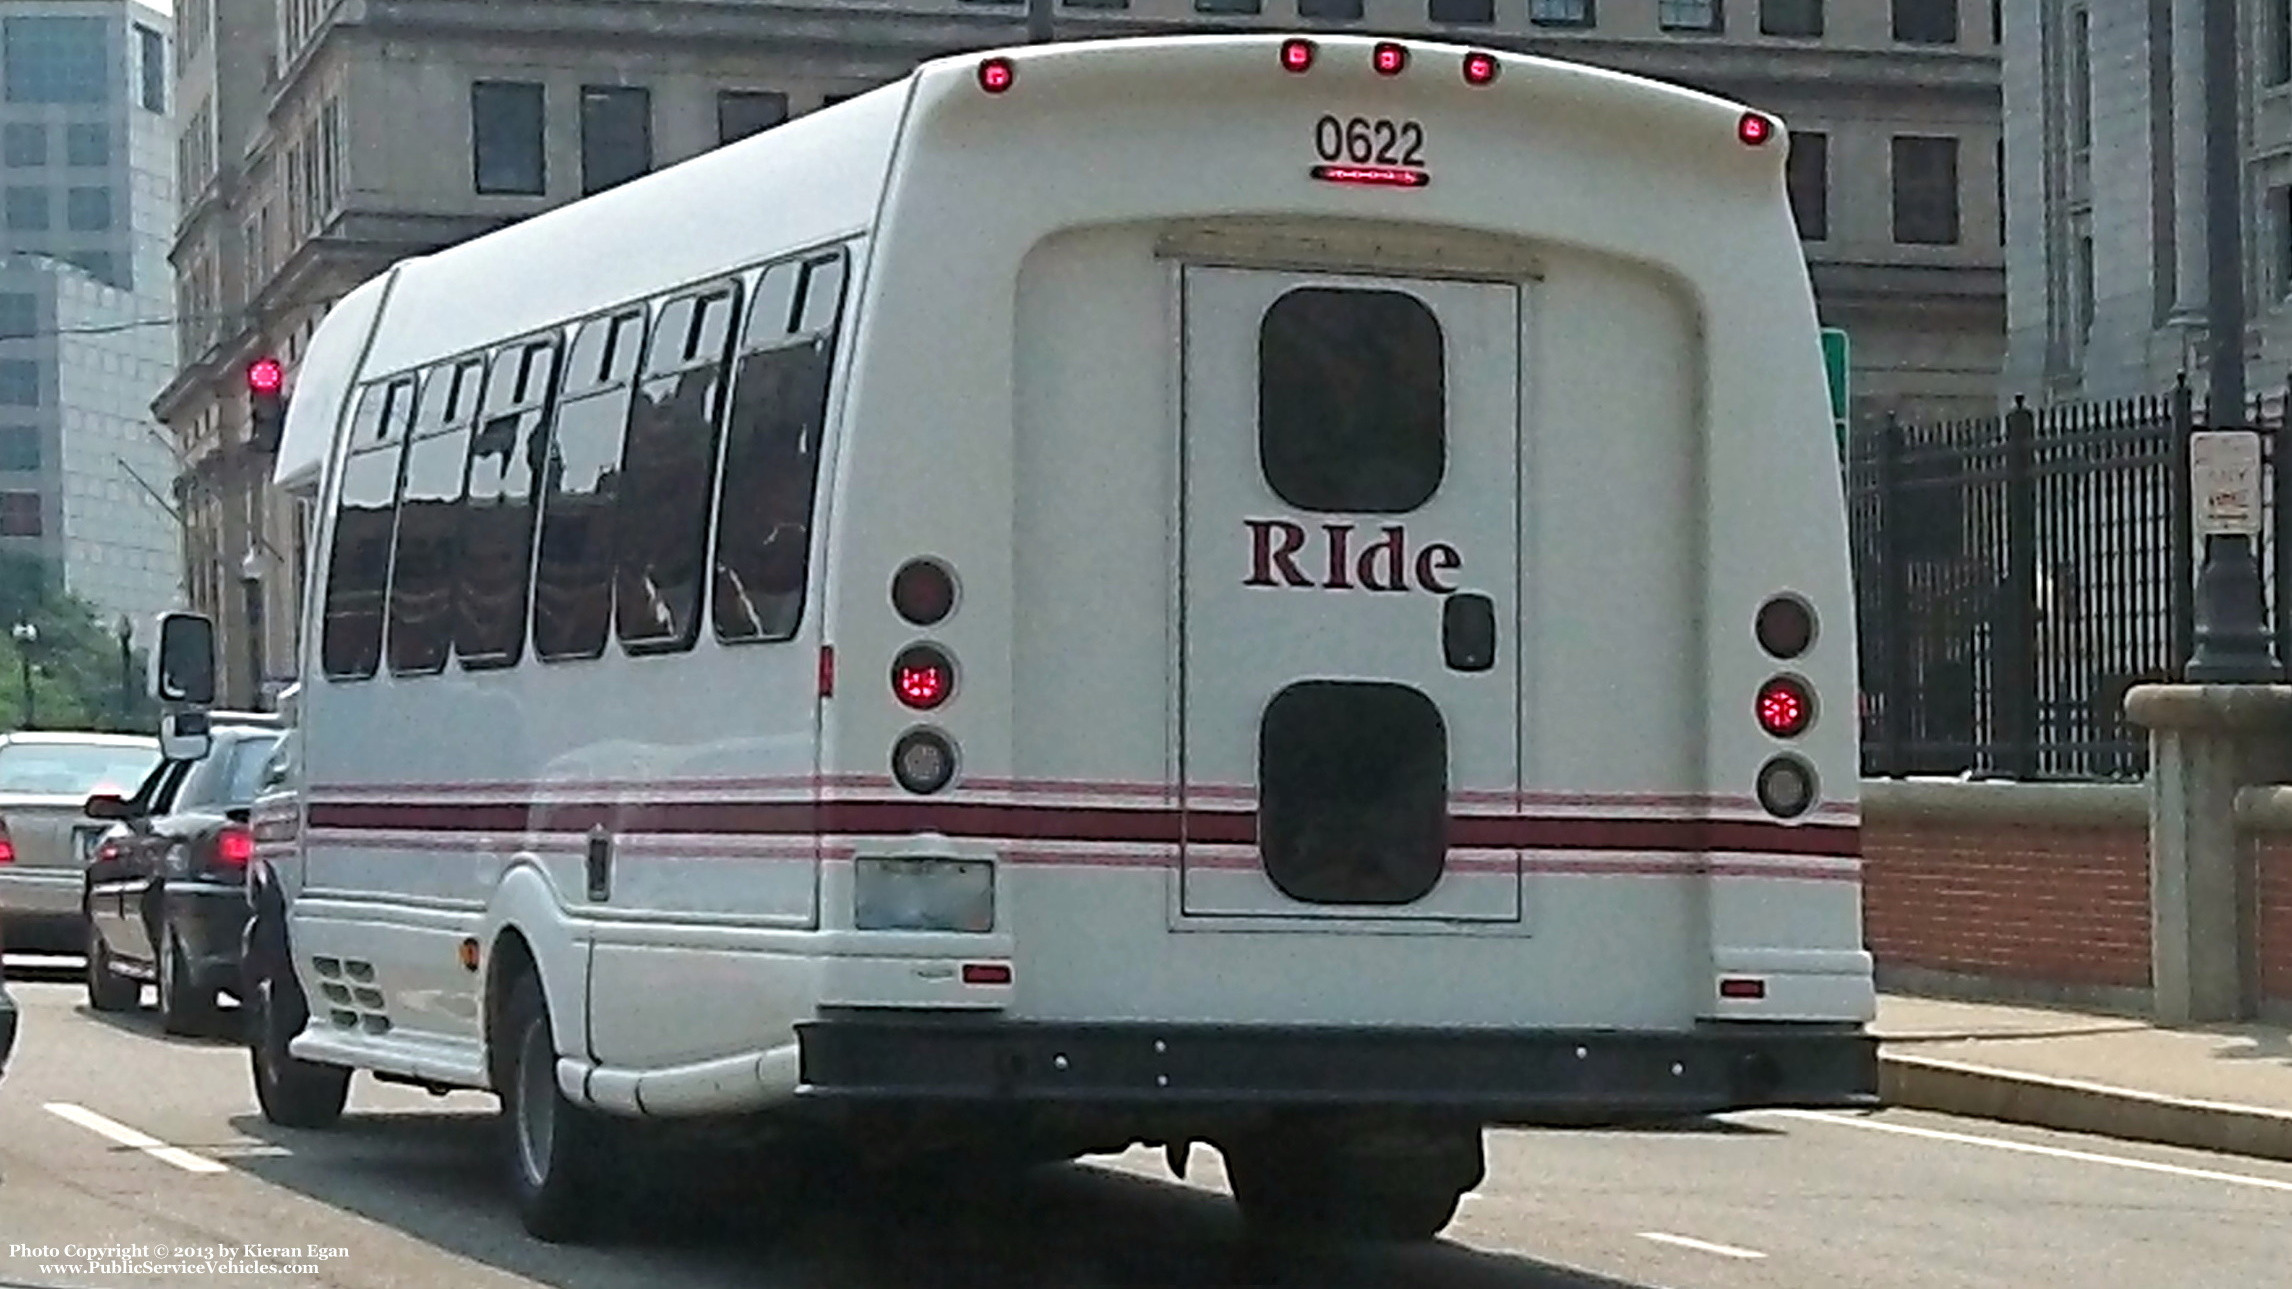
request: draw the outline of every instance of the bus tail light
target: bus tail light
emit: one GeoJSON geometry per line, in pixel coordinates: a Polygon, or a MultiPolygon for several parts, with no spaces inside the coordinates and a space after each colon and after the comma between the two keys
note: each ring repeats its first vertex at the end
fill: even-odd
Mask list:
{"type": "Polygon", "coordinates": [[[934,559],[919,557],[908,561],[899,568],[893,577],[890,594],[894,611],[909,625],[921,628],[934,626],[949,617],[954,609],[957,591],[952,572],[946,565],[934,559]]]}
{"type": "Polygon", "coordinates": [[[1407,49],[1403,45],[1393,42],[1380,42],[1374,47],[1372,58],[1374,69],[1380,74],[1389,76],[1398,74],[1405,69],[1408,59],[1407,49]]]}
{"type": "Polygon", "coordinates": [[[1792,819],[1805,814],[1812,806],[1817,792],[1813,769],[1795,756],[1778,756],[1767,761],[1760,769],[1755,784],[1756,796],[1763,810],[1777,818],[1792,819]]]}
{"type": "Polygon", "coordinates": [[[1478,86],[1490,84],[1497,78],[1501,65],[1495,55],[1479,51],[1465,53],[1462,63],[1463,78],[1468,85],[1478,86]]]}
{"type": "Polygon", "coordinates": [[[1748,977],[1727,977],[1720,980],[1718,990],[1720,997],[1735,1000],[1758,1000],[1766,997],[1766,985],[1763,979],[1748,977]]]}
{"type": "Polygon", "coordinates": [[[1280,49],[1280,57],[1283,68],[1291,73],[1304,73],[1310,69],[1315,59],[1316,47],[1312,41],[1301,38],[1291,38],[1283,42],[1280,49]]]}
{"type": "Polygon", "coordinates": [[[983,60],[979,65],[977,73],[978,83],[985,92],[992,94],[1000,94],[1010,89],[1015,79],[1015,68],[1010,59],[998,56],[983,60]]]}
{"type": "Polygon", "coordinates": [[[900,702],[911,709],[925,712],[942,706],[952,694],[955,684],[954,662],[944,651],[933,645],[919,643],[904,649],[895,660],[892,669],[892,687],[900,702]]]}
{"type": "Polygon", "coordinates": [[[1755,635],[1760,648],[1779,661],[1788,661],[1803,655],[1814,641],[1815,623],[1811,607],[1793,595],[1777,595],[1761,606],[1755,621],[1755,635]]]}
{"type": "Polygon", "coordinates": [[[894,744],[891,760],[894,779],[905,791],[917,795],[931,795],[944,789],[953,779],[957,764],[957,752],[951,740],[938,731],[920,728],[905,732],[894,744]]]}
{"type": "Polygon", "coordinates": [[[221,867],[244,870],[254,857],[255,845],[251,830],[241,824],[224,827],[215,837],[214,853],[221,867]]]}
{"type": "Polygon", "coordinates": [[[961,968],[961,979],[965,985],[1008,985],[1012,982],[1013,974],[1010,964],[1001,962],[964,963],[961,968]]]}
{"type": "Polygon", "coordinates": [[[1793,738],[1804,733],[1811,724],[1814,716],[1813,696],[1804,683],[1790,676],[1778,676],[1767,681],[1759,691],[1756,707],[1758,721],[1765,732],[1774,738],[1793,738]]]}
{"type": "Polygon", "coordinates": [[[1745,112],[1738,121],[1738,138],[1744,145],[1755,147],[1762,146],[1771,140],[1776,130],[1775,123],[1765,115],[1755,112],[1745,112]]]}

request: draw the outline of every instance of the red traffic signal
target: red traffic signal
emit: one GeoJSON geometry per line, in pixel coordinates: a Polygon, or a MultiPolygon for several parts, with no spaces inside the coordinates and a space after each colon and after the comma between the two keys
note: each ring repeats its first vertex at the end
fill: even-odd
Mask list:
{"type": "Polygon", "coordinates": [[[264,357],[251,362],[247,369],[246,378],[250,392],[257,395],[276,395],[283,387],[285,373],[282,364],[274,358],[264,357]]]}

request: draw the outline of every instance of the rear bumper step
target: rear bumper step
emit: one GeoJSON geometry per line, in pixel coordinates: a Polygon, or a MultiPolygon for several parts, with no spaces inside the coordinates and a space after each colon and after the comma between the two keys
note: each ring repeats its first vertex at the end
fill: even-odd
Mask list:
{"type": "Polygon", "coordinates": [[[818,1102],[973,1102],[1102,1109],[1392,1108],[1465,1114],[1489,1123],[1545,1123],[1690,1116],[1759,1108],[1872,1108],[1878,1105],[1878,1041],[1855,1026],[1716,1024],[1679,1032],[1441,1030],[1045,1023],[905,1016],[832,1017],[799,1025],[802,1098],[818,1102]]]}

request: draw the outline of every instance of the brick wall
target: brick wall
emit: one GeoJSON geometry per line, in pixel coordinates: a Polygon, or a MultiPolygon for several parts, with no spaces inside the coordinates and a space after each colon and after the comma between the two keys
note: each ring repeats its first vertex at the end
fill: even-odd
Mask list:
{"type": "Polygon", "coordinates": [[[2259,883],[2259,926],[2262,996],[2272,1001],[2292,1005],[2292,832],[2272,831],[2258,835],[2259,883]]]}

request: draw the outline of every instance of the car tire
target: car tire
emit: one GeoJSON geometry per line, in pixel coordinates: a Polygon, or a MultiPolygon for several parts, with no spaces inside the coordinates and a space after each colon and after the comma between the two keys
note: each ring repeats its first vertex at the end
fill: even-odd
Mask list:
{"type": "Polygon", "coordinates": [[[131,1012],[141,1004],[142,983],[119,974],[113,964],[108,948],[93,917],[85,919],[86,986],[89,1005],[95,1011],[109,1013],[131,1012]]]}
{"type": "Polygon", "coordinates": [[[245,1004],[248,1014],[244,1017],[257,1098],[266,1121],[281,1126],[300,1129],[321,1129],[333,1126],[344,1113],[352,1071],[348,1068],[302,1060],[289,1054],[288,1042],[308,1021],[307,1004],[296,981],[267,972],[251,973],[245,1004]]]}
{"type": "Polygon", "coordinates": [[[557,1084],[558,1049],[537,972],[527,969],[509,984],[502,1013],[501,1077],[496,1080],[501,1104],[500,1134],[510,1189],[522,1224],[531,1235],[548,1243],[579,1243],[594,1230],[610,1162],[609,1125],[600,1114],[567,1100],[557,1084]]]}
{"type": "Polygon", "coordinates": [[[171,1035],[188,1036],[205,1034],[213,1027],[218,1012],[217,991],[189,983],[188,961],[173,924],[162,919],[158,939],[158,1001],[164,1031],[171,1035]]]}

